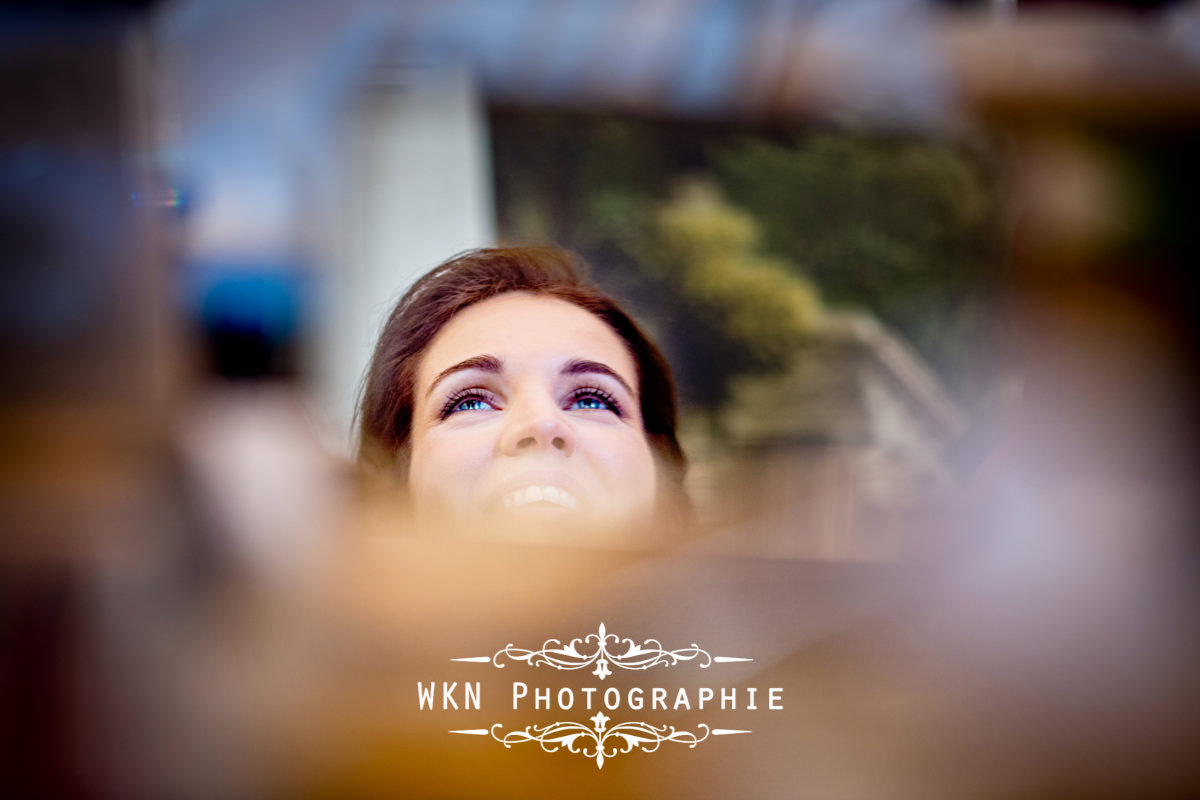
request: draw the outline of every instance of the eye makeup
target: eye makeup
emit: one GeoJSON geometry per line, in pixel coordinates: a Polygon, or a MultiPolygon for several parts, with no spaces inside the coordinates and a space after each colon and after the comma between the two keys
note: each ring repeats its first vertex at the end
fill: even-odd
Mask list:
{"type": "Polygon", "coordinates": [[[610,411],[620,417],[624,417],[625,413],[621,404],[612,394],[598,386],[592,385],[583,385],[574,389],[568,394],[565,404],[566,408],[572,408],[576,403],[589,398],[598,400],[608,407],[603,409],[580,409],[583,410],[601,410],[610,411]]]}
{"type": "MultiPolygon", "coordinates": [[[[604,363],[587,359],[575,358],[567,361],[559,370],[559,374],[568,381],[566,394],[561,396],[559,407],[566,411],[607,412],[622,420],[628,419],[627,408],[629,404],[625,399],[617,399],[627,393],[636,401],[636,396],[629,384],[620,374],[604,363]],[[611,380],[620,388],[601,386],[611,380]]],[[[504,360],[493,355],[481,355],[466,359],[441,372],[428,391],[431,395],[439,384],[456,374],[476,370],[484,372],[485,385],[461,385],[467,381],[460,381],[461,388],[453,389],[437,409],[435,419],[439,423],[459,413],[493,410],[504,411],[500,396],[485,386],[493,380],[498,379],[505,373],[504,360]]]]}
{"type": "Polygon", "coordinates": [[[500,409],[499,399],[493,393],[478,387],[473,387],[459,390],[452,393],[440,409],[438,416],[438,420],[444,420],[450,416],[461,411],[480,410],[483,409],[463,409],[457,408],[465,402],[474,400],[488,405],[495,409],[500,409]]]}
{"type": "MultiPolygon", "coordinates": [[[[438,420],[444,420],[456,413],[484,409],[460,408],[464,404],[473,401],[488,405],[494,410],[502,410],[499,400],[494,393],[479,387],[471,387],[452,392],[438,411],[438,420]]],[[[578,410],[587,410],[608,411],[623,418],[625,413],[622,403],[611,393],[596,385],[587,384],[572,389],[563,401],[564,410],[569,410],[582,400],[593,399],[599,402],[604,408],[586,409],[578,410]]]]}

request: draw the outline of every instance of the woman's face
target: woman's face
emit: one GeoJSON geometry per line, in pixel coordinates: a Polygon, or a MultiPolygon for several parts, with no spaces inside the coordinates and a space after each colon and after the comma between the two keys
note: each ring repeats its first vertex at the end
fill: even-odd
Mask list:
{"type": "Polygon", "coordinates": [[[643,428],[635,363],[623,340],[601,319],[565,300],[513,291],[467,307],[442,328],[422,357],[416,378],[409,488],[416,510],[459,517],[494,516],[550,520],[580,514],[601,522],[618,524],[649,519],[658,490],[655,464],[643,428]]]}

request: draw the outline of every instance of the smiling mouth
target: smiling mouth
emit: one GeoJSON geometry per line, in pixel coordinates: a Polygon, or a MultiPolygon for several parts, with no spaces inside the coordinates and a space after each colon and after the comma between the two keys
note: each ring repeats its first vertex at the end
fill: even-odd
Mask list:
{"type": "Polygon", "coordinates": [[[543,508],[576,509],[579,504],[578,499],[567,490],[554,486],[534,485],[515,490],[506,494],[500,499],[499,506],[504,509],[523,508],[543,508]]]}

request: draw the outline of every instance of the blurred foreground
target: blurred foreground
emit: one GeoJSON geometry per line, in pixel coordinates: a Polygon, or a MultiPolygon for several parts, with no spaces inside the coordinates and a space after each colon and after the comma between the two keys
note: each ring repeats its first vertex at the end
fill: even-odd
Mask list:
{"type": "Polygon", "coordinates": [[[662,549],[576,543],[576,531],[561,531],[562,544],[520,542],[520,530],[413,532],[391,494],[345,492],[317,552],[298,539],[297,495],[275,513],[291,520],[287,543],[276,529],[271,553],[239,552],[227,535],[267,534],[265,513],[246,506],[204,533],[216,551],[207,558],[160,542],[170,525],[155,526],[156,544],[112,546],[73,562],[5,558],[5,791],[25,796],[136,797],[557,797],[566,785],[577,796],[931,797],[1171,797],[1195,790],[1197,722],[1194,561],[1181,545],[1193,517],[1170,489],[1142,489],[1122,477],[1025,468],[1016,447],[993,469],[982,494],[929,521],[945,539],[925,557],[888,565],[786,560],[739,554],[717,534],[662,549]],[[601,771],[587,756],[450,732],[583,720],[593,713],[510,704],[515,680],[536,688],[631,687],[721,691],[759,687],[759,708],[651,711],[607,710],[608,718],[695,730],[702,724],[752,733],[611,755],[601,771]],[[589,674],[450,661],[593,634],[601,623],[618,636],[754,659],[700,670],[688,663],[597,681],[589,674]],[[420,709],[417,685],[477,682],[482,686],[479,709],[420,709]],[[781,688],[782,710],[767,710],[765,694],[781,688]]]}
{"type": "MultiPolygon", "coordinates": [[[[272,112],[237,102],[229,63],[165,78],[148,28],[123,21],[6,31],[3,128],[3,392],[0,429],[0,795],[93,798],[692,796],[910,798],[1182,797],[1200,794],[1200,688],[1197,325],[1191,202],[1200,124],[1194,3],[1136,16],[1096,12],[1000,20],[934,18],[918,3],[884,16],[861,11],[788,16],[804,34],[750,63],[744,91],[677,96],[653,81],[567,82],[578,102],[651,113],[770,117],[859,114],[862,124],[948,125],[945,88],[957,84],[961,106],[1005,144],[1003,179],[1013,247],[996,299],[1011,332],[998,359],[1019,378],[1001,414],[963,421],[885,335],[849,315],[816,345],[833,351],[883,341],[884,360],[811,358],[757,394],[758,409],[779,405],[823,363],[843,364],[823,399],[789,415],[747,414],[726,426],[760,446],[793,421],[802,430],[831,405],[876,404],[888,424],[860,426],[819,463],[763,445],[715,462],[693,453],[700,515],[679,531],[561,531],[533,540],[525,530],[416,530],[396,494],[333,454],[305,380],[320,286],[350,293],[334,269],[310,271],[327,194],[312,191],[342,162],[313,157],[322,142],[235,123],[272,112]],[[754,660],[611,675],[615,687],[782,688],[783,709],[645,711],[648,723],[753,731],[616,755],[605,761],[449,731],[524,727],[588,714],[512,708],[510,686],[607,687],[593,672],[451,661],[595,633],[600,625],[621,637],[754,660]],[[194,219],[158,156],[170,122],[193,125],[175,144],[250,143],[208,152],[208,206],[194,219]],[[416,683],[481,682],[481,709],[420,709],[416,683]],[[951,471],[912,504],[894,466],[928,459],[951,471]],[[927,409],[935,454],[892,436],[913,408],[927,409]],[[186,95],[178,121],[158,118],[147,85],[158,77],[186,95]],[[922,403],[876,402],[890,380],[922,403]],[[916,58],[933,36],[945,61],[916,58]]],[[[506,102],[563,102],[563,90],[507,69],[502,26],[477,34],[487,91],[506,102]]],[[[399,40],[427,57],[459,27],[411,11],[399,40]]],[[[167,14],[171,32],[237,15],[167,14]]],[[[249,16],[246,31],[281,21],[249,16]]],[[[172,55],[188,65],[186,36],[172,55]]]]}

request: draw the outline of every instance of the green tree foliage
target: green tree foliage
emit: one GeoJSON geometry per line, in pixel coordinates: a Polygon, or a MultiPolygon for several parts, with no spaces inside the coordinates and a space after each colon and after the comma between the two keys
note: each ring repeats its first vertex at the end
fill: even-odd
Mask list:
{"type": "Polygon", "coordinates": [[[790,363],[804,337],[819,324],[820,299],[813,285],[795,273],[795,268],[759,253],[760,228],[753,218],[725,203],[713,183],[694,180],[683,186],[671,199],[652,209],[651,224],[632,236],[628,225],[615,235],[641,266],[652,290],[671,310],[663,333],[676,358],[684,396],[691,405],[713,409],[726,399],[730,380],[734,375],[783,369],[790,363]]]}
{"type": "Polygon", "coordinates": [[[557,113],[510,111],[492,116],[500,226],[506,238],[555,240],[580,251],[595,265],[601,281],[643,310],[678,366],[685,399],[712,408],[725,398],[727,380],[738,372],[776,368],[797,339],[789,313],[812,322],[818,289],[828,306],[854,306],[872,312],[914,344],[956,395],[971,406],[986,394],[996,374],[981,356],[995,339],[996,273],[1000,261],[998,192],[986,147],[969,143],[910,137],[885,137],[823,131],[747,133],[744,129],[557,113]],[[707,176],[710,188],[677,191],[682,175],[707,176]]]}
{"type": "Polygon", "coordinates": [[[765,250],[782,257],[784,263],[801,264],[831,305],[852,305],[870,310],[915,345],[960,395],[970,394],[980,349],[994,334],[991,329],[996,298],[993,278],[999,258],[997,192],[985,152],[964,144],[922,139],[892,139],[818,133],[788,141],[749,137],[711,148],[711,166],[733,203],[753,215],[763,227],[765,250]]]}

